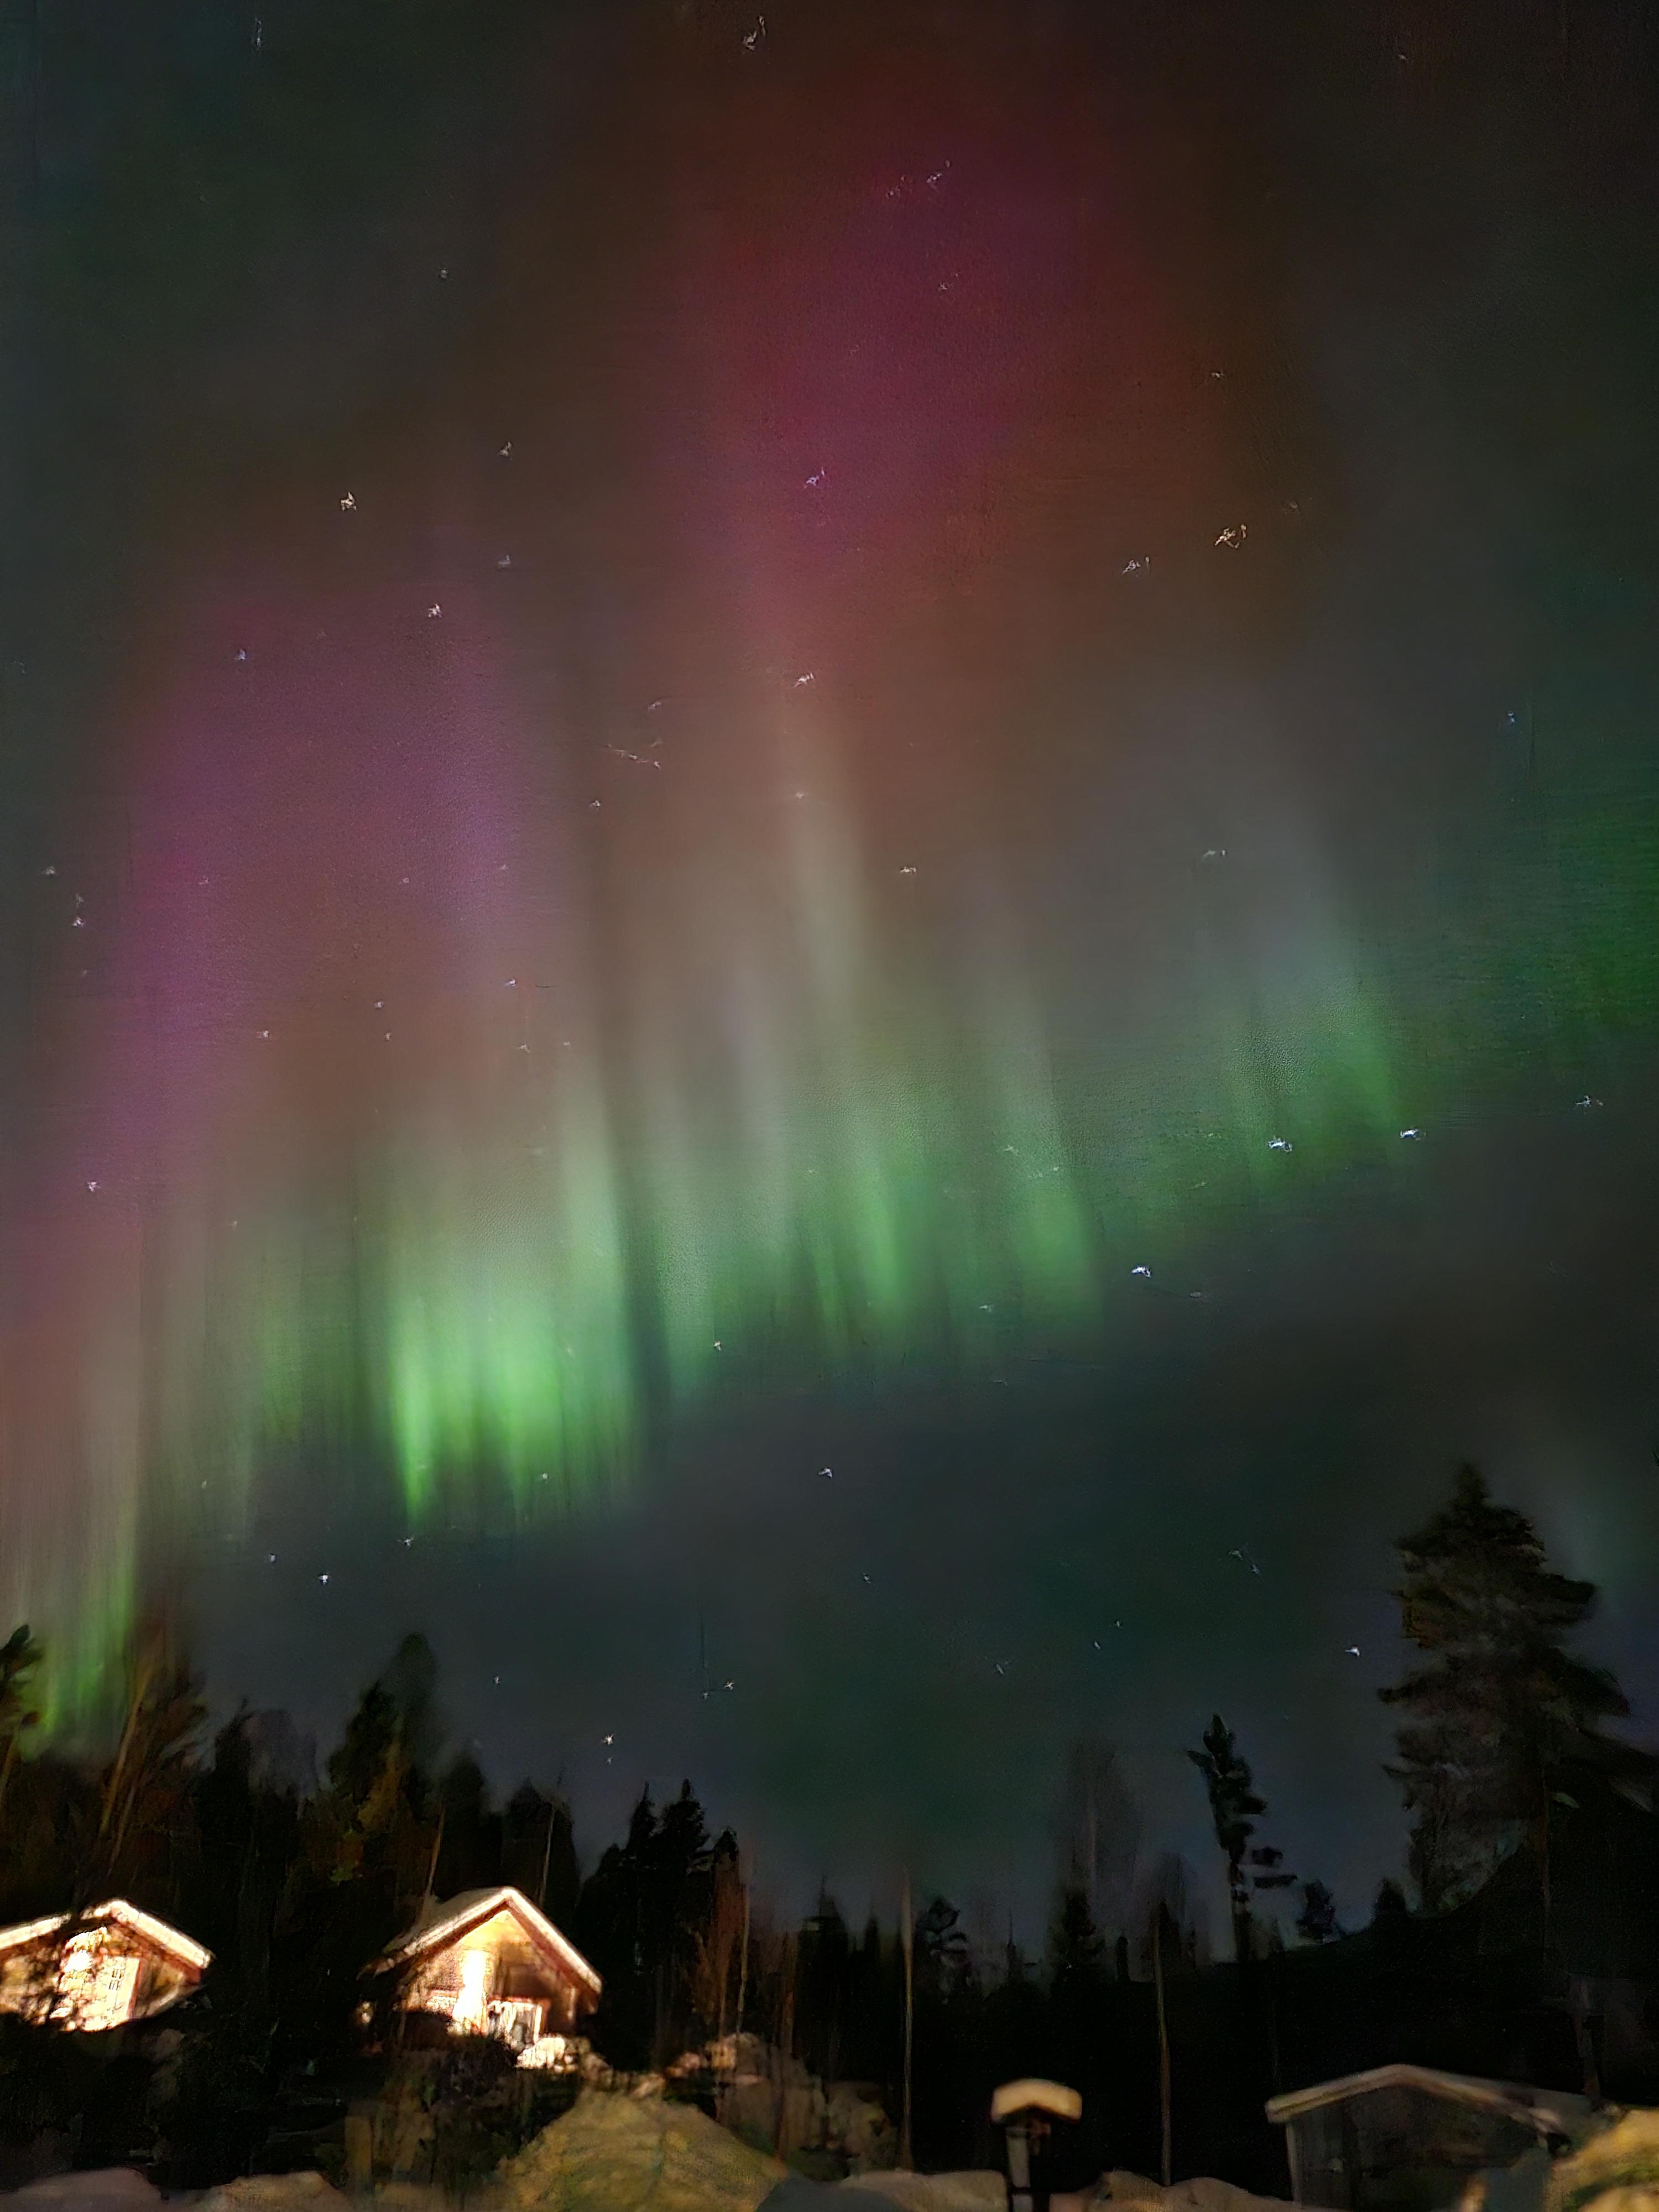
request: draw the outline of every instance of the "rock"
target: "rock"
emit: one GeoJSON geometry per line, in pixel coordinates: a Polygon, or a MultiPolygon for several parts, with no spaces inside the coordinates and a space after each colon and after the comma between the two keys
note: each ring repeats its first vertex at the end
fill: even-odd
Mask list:
{"type": "Polygon", "coordinates": [[[782,2081],[757,2075],[739,2074],[723,2094],[721,2108],[727,2125],[746,2142],[775,2143],[779,2154],[786,2158],[793,2151],[821,2147],[824,2141],[828,2105],[821,2086],[811,2079],[793,2080],[786,2073],[782,2081]]]}
{"type": "Polygon", "coordinates": [[[786,2172],[779,2161],[754,2150],[694,2106],[667,2102],[659,2096],[640,2099],[585,2088],[573,2107],[500,2170],[489,2193],[504,2212],[753,2212],[786,2172]]]}
{"type": "Polygon", "coordinates": [[[1659,2212],[1659,2111],[1641,2107],[1626,2112],[1581,2145],[1572,2154],[1557,2160],[1550,2172],[1545,2198],[1547,2212],[1575,2212],[1594,2203],[1597,2212],[1659,2212]]]}
{"type": "Polygon", "coordinates": [[[321,2173],[313,2170],[290,2173],[242,2177],[207,2191],[199,2201],[196,2212],[346,2212],[350,2201],[331,2185],[321,2173]]]}
{"type": "Polygon", "coordinates": [[[863,2084],[841,2081],[831,2086],[827,2094],[823,2148],[843,2160],[850,2176],[892,2168],[896,2160],[897,2133],[876,2090],[863,2084]]]}

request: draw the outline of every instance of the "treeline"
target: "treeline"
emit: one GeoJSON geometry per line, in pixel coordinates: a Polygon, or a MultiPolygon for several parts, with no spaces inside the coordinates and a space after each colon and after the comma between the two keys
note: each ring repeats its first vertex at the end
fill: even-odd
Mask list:
{"type": "Polygon", "coordinates": [[[689,1782],[659,1802],[643,1794],[621,1839],[582,1878],[566,1802],[526,1781],[498,1805],[475,1761],[445,1755],[433,1654],[413,1635],[365,1692],[320,1772],[286,1716],[240,1712],[209,1738],[198,1686],[160,1629],[136,1639],[121,1728],[106,1758],[80,1760],[37,1746],[30,1693],[43,1657],[25,1630],[0,1648],[0,1922],[80,1908],[118,1893],[179,1924],[216,1954],[202,1999],[173,2016],[189,2029],[170,2085],[174,2179],[208,2178],[264,2160],[302,2081],[317,2100],[362,2091],[363,1970],[432,1899],[510,1881],[568,1930],[605,1978],[592,2039],[613,2067],[643,2070],[740,2027],[822,2079],[876,2085],[896,2121],[908,2106],[917,2164],[959,2166],[990,2157],[985,2106],[994,2081],[1035,2069],[1076,2082],[1087,2100],[1079,2165],[1215,2172],[1261,2189],[1283,2186],[1278,2147],[1260,2114],[1266,2094],[1343,2067],[1404,2056],[1580,2085],[1605,2058],[1580,2019],[1575,2040],[1552,2039],[1555,1986],[1585,1973],[1585,1897],[1593,1895],[1599,1973],[1625,1972],[1659,1935],[1637,1927],[1635,1896],[1659,1884],[1607,1878],[1613,1820],[1629,1868],[1649,1849],[1656,1760],[1607,1731],[1628,1710],[1613,1679],[1569,1652],[1595,1593],[1550,1569],[1535,1531],[1465,1468],[1443,1507],[1400,1547],[1401,1624],[1418,1663],[1383,1694],[1400,1715],[1395,1773],[1411,1823],[1407,1866],[1417,1903],[1385,1881],[1367,1928],[1346,1942],[1329,1889],[1265,1836],[1267,1809],[1240,1744],[1218,1715],[1191,1750],[1226,1870],[1233,1960],[1212,1966],[1192,1870],[1142,1851],[1133,1802],[1109,1750],[1083,1747],[1073,1761],[1054,1917],[1042,1956],[970,1940],[952,1903],[925,1900],[908,1930],[914,2069],[905,2084],[906,1932],[890,1923],[849,1926],[830,1896],[799,1927],[778,1923],[748,1891],[737,1838],[711,1830],[689,1782]],[[1480,1992],[1501,1921],[1509,1953],[1532,1961],[1524,1989],[1510,1972],[1483,2012],[1480,1992]]]}

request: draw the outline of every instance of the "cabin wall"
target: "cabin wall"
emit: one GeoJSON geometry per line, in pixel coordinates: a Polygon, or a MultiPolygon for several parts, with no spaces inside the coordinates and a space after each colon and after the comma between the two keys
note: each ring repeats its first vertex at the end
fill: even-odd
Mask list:
{"type": "Polygon", "coordinates": [[[68,1942],[50,1936],[0,1955],[0,2009],[40,2019],[53,2018],[66,2027],[95,2033],[159,2010],[194,1985],[200,1977],[174,1957],[118,1923],[92,1926],[68,1942]]]}
{"type": "Polygon", "coordinates": [[[444,2014],[461,2027],[475,2025],[521,2046],[543,2034],[569,2030],[574,2026],[583,1993],[579,1983],[552,1967],[514,1915],[503,1911],[431,1955],[414,1978],[403,2001],[405,2008],[444,2014]],[[483,1960],[484,1966],[468,1966],[468,1958],[483,1960]]]}

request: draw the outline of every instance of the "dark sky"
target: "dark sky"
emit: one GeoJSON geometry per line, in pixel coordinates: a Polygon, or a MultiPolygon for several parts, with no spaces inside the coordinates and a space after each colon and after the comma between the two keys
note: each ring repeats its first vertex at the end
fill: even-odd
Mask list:
{"type": "Polygon", "coordinates": [[[1595,1646],[1659,1727],[1648,1597],[1655,1564],[1656,551],[1655,27],[1634,5],[910,4],[404,5],[16,3],[0,14],[5,132],[0,667],[0,1202],[7,1244],[0,1587],[52,1640],[64,1724],[88,1709],[126,1618],[162,1590],[183,1608],[216,1700],[288,1705],[325,1737],[405,1629],[432,1636],[454,1727],[501,1784],[562,1773],[591,1851],[641,1786],[692,1776],[781,1893],[890,1897],[899,1867],[1042,1924],[1064,1759],[1085,1738],[1120,1746],[1154,1848],[1211,1861],[1189,1745],[1218,1705],[1241,1732],[1290,1861],[1358,1914],[1402,1849],[1376,1688],[1396,1670],[1390,1551],[1470,1455],[1605,1596],[1595,1646]]]}

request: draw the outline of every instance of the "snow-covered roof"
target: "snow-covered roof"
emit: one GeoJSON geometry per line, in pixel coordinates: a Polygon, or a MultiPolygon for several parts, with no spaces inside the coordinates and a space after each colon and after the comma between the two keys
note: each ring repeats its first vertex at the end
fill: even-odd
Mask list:
{"type": "Polygon", "coordinates": [[[169,1924],[119,1899],[112,1899],[76,1913],[64,1912],[0,1929],[0,1952],[18,1948],[72,1927],[93,1928],[113,1923],[121,1926],[184,1966],[203,1973],[210,1962],[212,1954],[208,1949],[169,1924]]]}
{"type": "Polygon", "coordinates": [[[1076,2089],[1044,2079],[1028,2077],[999,2086],[993,2094],[990,2109],[991,2119],[998,2124],[1024,2111],[1039,2110],[1074,2123],[1081,2118],[1082,2098],[1076,2089]]]}
{"type": "Polygon", "coordinates": [[[503,1886],[494,1888],[470,1890],[441,1902],[428,1900],[415,1926],[396,1940],[378,1962],[383,1967],[408,1965],[456,1942],[504,1910],[516,1919],[536,1946],[552,1956],[567,1974],[584,1984],[596,2000],[602,1987],[600,1977],[557,1928],[517,1888],[503,1886]]]}
{"type": "Polygon", "coordinates": [[[1457,2075],[1413,2064],[1397,2063],[1333,2080],[1275,2097],[1265,2106],[1268,2120],[1282,2124],[1322,2106],[1389,2088],[1413,2089],[1450,2101],[1491,2111],[1544,2132],[1573,2138],[1583,2133],[1597,2110],[1592,2100],[1581,2095],[1457,2075]]]}

